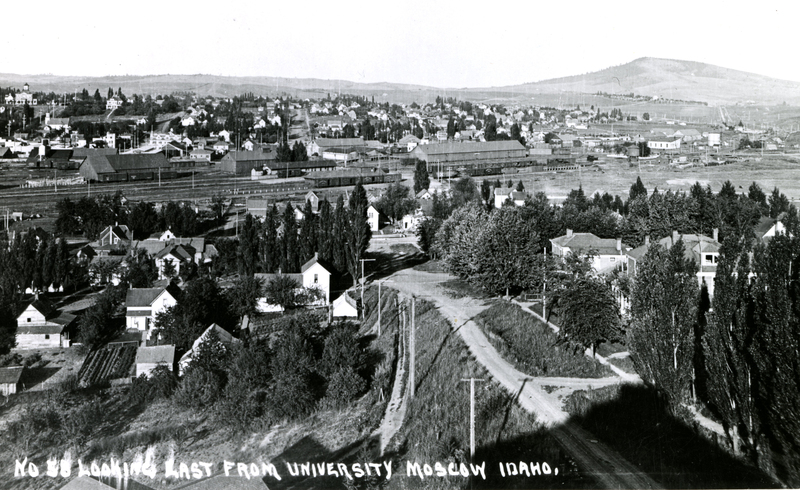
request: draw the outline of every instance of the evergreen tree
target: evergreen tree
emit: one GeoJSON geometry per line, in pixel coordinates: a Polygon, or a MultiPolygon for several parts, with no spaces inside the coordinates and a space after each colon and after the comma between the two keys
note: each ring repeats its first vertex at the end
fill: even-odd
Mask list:
{"type": "Polygon", "coordinates": [[[421,160],[417,160],[415,165],[414,184],[414,191],[415,195],[423,190],[427,190],[430,186],[430,179],[427,168],[427,163],[421,160]]]}
{"type": "Polygon", "coordinates": [[[361,263],[360,260],[368,247],[371,237],[371,231],[367,216],[367,210],[369,206],[365,189],[360,182],[354,188],[349,200],[347,214],[347,240],[346,245],[347,269],[353,279],[354,286],[357,285],[361,263]]]}
{"type": "Polygon", "coordinates": [[[299,250],[300,252],[299,261],[301,265],[311,259],[318,250],[318,231],[317,218],[313,211],[311,201],[307,199],[303,211],[304,216],[300,226],[299,235],[299,250]]]}
{"type": "Polygon", "coordinates": [[[334,211],[333,238],[333,263],[336,269],[341,273],[347,272],[347,245],[348,225],[347,210],[344,203],[344,198],[341,193],[337,200],[334,211]]]}
{"type": "Polygon", "coordinates": [[[740,441],[744,441],[746,450],[752,461],[757,463],[758,424],[752,380],[754,374],[748,354],[749,346],[755,332],[752,319],[749,280],[750,266],[749,252],[743,246],[744,242],[731,237],[724,242],[715,279],[714,311],[710,315],[702,341],[704,368],[709,380],[699,392],[717,415],[723,420],[734,448],[738,448],[740,441]]]}
{"type": "Polygon", "coordinates": [[[263,227],[263,238],[260,242],[260,255],[263,268],[265,272],[273,272],[279,267],[280,263],[279,257],[280,253],[277,231],[278,224],[280,218],[275,203],[268,209],[263,227]]]}
{"type": "Polygon", "coordinates": [[[288,202],[282,217],[283,233],[281,236],[281,261],[280,265],[282,273],[292,273],[299,272],[298,244],[297,225],[294,214],[294,207],[288,202]]]}
{"type": "Polygon", "coordinates": [[[260,238],[260,227],[258,222],[248,213],[241,231],[239,235],[239,244],[237,254],[237,259],[239,274],[244,277],[252,277],[257,270],[258,266],[259,250],[261,249],[260,238]]]}
{"type": "Polygon", "coordinates": [[[629,194],[629,201],[633,200],[637,197],[641,195],[643,196],[647,196],[647,190],[642,182],[640,177],[637,176],[636,183],[632,185],[629,194]]]}
{"type": "Polygon", "coordinates": [[[333,232],[334,222],[333,213],[330,202],[326,198],[319,202],[319,217],[317,220],[317,248],[319,252],[320,258],[328,262],[333,262],[333,251],[334,247],[333,238],[333,232]]]}

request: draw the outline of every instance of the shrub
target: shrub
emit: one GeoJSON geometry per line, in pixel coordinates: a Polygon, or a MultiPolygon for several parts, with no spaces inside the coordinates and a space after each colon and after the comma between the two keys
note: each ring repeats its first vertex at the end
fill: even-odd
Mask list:
{"type": "Polygon", "coordinates": [[[366,388],[366,382],[352,367],[346,366],[337,371],[330,379],[328,385],[325,397],[322,399],[321,404],[324,408],[331,408],[335,409],[344,407],[366,388]]]}
{"type": "Polygon", "coordinates": [[[202,369],[196,369],[190,368],[181,381],[180,386],[175,392],[174,397],[175,402],[181,406],[196,409],[204,409],[210,407],[219,397],[223,388],[223,381],[221,376],[217,373],[202,369]]]}
{"type": "Polygon", "coordinates": [[[30,367],[40,361],[42,357],[40,353],[36,352],[31,354],[27,356],[23,359],[22,364],[25,367],[30,367]]]}
{"type": "Polygon", "coordinates": [[[556,345],[558,341],[557,335],[552,330],[524,311],[517,305],[501,302],[482,312],[476,318],[476,322],[487,332],[487,336],[503,357],[524,373],[533,376],[559,376],[596,378],[612,375],[611,369],[566,346],[556,345]]]}
{"type": "Polygon", "coordinates": [[[359,346],[357,334],[357,326],[350,322],[336,324],[325,339],[322,357],[318,365],[318,371],[325,376],[330,376],[345,368],[351,368],[357,371],[364,365],[364,354],[363,349],[359,346]]]}

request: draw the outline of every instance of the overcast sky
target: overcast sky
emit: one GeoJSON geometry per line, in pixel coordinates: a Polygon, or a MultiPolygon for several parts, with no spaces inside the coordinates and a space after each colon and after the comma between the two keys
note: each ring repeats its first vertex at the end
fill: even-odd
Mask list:
{"type": "Polygon", "coordinates": [[[698,61],[787,80],[800,81],[800,65],[795,58],[800,2],[776,1],[742,2],[694,0],[665,2],[619,1],[547,1],[507,2],[487,0],[450,2],[329,0],[324,2],[230,0],[222,2],[183,2],[145,0],[134,2],[42,2],[26,5],[24,19],[6,19],[2,24],[2,49],[0,72],[22,74],[89,75],[198,74],[338,79],[360,82],[393,82],[457,88],[511,85],[595,71],[645,56],[698,61]]]}

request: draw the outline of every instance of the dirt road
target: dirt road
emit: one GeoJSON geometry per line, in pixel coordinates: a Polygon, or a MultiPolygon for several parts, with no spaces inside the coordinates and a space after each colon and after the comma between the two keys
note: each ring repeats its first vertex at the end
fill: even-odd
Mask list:
{"type": "MultiPolygon", "coordinates": [[[[530,413],[534,413],[540,422],[553,429],[553,434],[559,442],[573,457],[583,470],[597,478],[604,488],[660,488],[659,484],[582,428],[568,421],[568,415],[563,411],[558,400],[541,389],[542,385],[548,384],[548,378],[530,378],[516,369],[502,358],[486,338],[472,318],[489,306],[478,300],[471,298],[451,299],[438,284],[454,277],[443,273],[429,273],[406,269],[390,275],[391,287],[409,295],[414,295],[434,303],[444,317],[448,319],[457,330],[478,362],[484,366],[493,378],[517,398],[520,406],[530,413]]],[[[555,379],[550,379],[549,383],[554,384],[555,379]]]]}

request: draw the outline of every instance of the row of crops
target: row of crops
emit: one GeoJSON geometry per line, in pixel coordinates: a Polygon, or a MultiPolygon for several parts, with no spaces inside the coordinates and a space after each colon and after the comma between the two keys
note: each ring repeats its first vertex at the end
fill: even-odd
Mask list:
{"type": "Polygon", "coordinates": [[[131,370],[134,363],[137,349],[136,344],[130,343],[109,345],[90,353],[85,360],[78,374],[79,382],[81,386],[89,386],[100,381],[127,377],[131,375],[131,370]]]}

